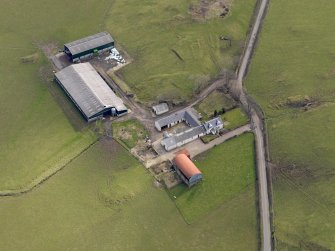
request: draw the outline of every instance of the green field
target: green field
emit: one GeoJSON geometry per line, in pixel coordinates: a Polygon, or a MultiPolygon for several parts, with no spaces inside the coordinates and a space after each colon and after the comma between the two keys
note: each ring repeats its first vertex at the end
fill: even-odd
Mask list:
{"type": "Polygon", "coordinates": [[[1,102],[0,141],[0,190],[22,188],[43,173],[51,168],[56,168],[64,164],[78,154],[96,139],[87,129],[77,129],[72,120],[79,120],[83,124],[77,112],[65,96],[52,81],[52,71],[48,61],[44,56],[41,49],[52,50],[57,45],[61,46],[63,42],[69,41],[99,31],[103,28],[104,16],[110,5],[109,1],[101,1],[87,0],[84,5],[81,1],[46,1],[42,2],[35,0],[27,2],[6,0],[1,2],[2,13],[0,17],[0,45],[1,49],[0,66],[0,98],[1,102]],[[26,60],[34,54],[34,60],[26,60]],[[24,61],[29,62],[22,62],[21,57],[26,57],[24,61]],[[73,15],[73,10],[76,10],[76,15],[73,15]],[[73,116],[67,118],[66,114],[73,116]]]}
{"type": "Polygon", "coordinates": [[[222,108],[225,111],[229,110],[235,107],[236,106],[236,102],[231,98],[227,96],[222,92],[218,91],[214,91],[199,104],[196,108],[201,114],[204,120],[208,120],[210,118],[214,117],[215,110],[218,113],[222,112],[222,108]]]}
{"type": "MultiPolygon", "coordinates": [[[[253,134],[244,134],[239,137],[219,145],[195,158],[194,162],[203,174],[203,181],[190,189],[186,185],[182,184],[174,188],[170,191],[171,195],[177,197],[176,204],[188,222],[193,222],[205,215],[212,210],[229,201],[233,198],[237,197],[241,194],[249,192],[255,193],[255,179],[254,141],[253,134]]],[[[255,207],[255,203],[248,208],[256,215],[255,207]]]]}
{"type": "Polygon", "coordinates": [[[161,1],[143,0],[140,5],[136,0],[127,1],[116,0],[109,13],[106,25],[116,40],[133,58],[134,62],[122,69],[119,73],[141,101],[148,102],[159,100],[167,100],[177,103],[189,98],[202,87],[206,85],[210,79],[216,76],[223,68],[234,69],[238,62],[254,6],[256,0],[233,0],[230,14],[223,19],[217,16],[206,21],[196,21],[191,18],[190,9],[191,4],[195,5],[200,1],[192,0],[178,1],[180,0],[161,1]],[[221,35],[231,36],[233,40],[231,48],[226,42],[219,39],[221,35]]]}
{"type": "Polygon", "coordinates": [[[322,250],[335,249],[335,205],[334,174],[335,160],[334,156],[335,148],[335,132],[334,128],[335,114],[335,48],[333,44],[335,37],[335,27],[331,25],[333,14],[335,10],[335,2],[326,0],[314,1],[282,0],[284,1],[271,1],[269,11],[261,34],[261,38],[250,68],[250,73],[247,79],[247,90],[261,105],[265,112],[269,136],[271,161],[275,164],[274,172],[274,204],[276,237],[278,245],[278,250],[322,250]]]}
{"type": "MultiPolygon", "coordinates": [[[[53,1],[27,1],[5,0],[1,3],[2,13],[0,17],[0,74],[1,126],[0,139],[0,190],[24,189],[32,182],[51,170],[63,169],[28,193],[20,196],[0,197],[0,250],[187,250],[257,250],[258,241],[254,190],[245,190],[223,204],[218,205],[192,225],[188,225],[165,191],[154,186],[152,176],[125,150],[111,141],[100,140],[88,149],[98,136],[104,129],[102,122],[86,125],[78,111],[54,81],[51,66],[43,52],[49,54],[56,53],[63,43],[105,30],[109,31],[119,44],[126,49],[135,61],[120,72],[131,88],[143,101],[169,97],[179,101],[190,96],[210,78],[216,75],[223,67],[231,69],[236,65],[255,0],[235,0],[231,14],[224,19],[215,18],[205,22],[192,21],[187,11],[192,1],[123,1],[119,0],[53,1]],[[222,34],[233,36],[233,46],[229,48],[217,38],[222,34]],[[177,58],[177,54],[183,58],[183,63],[177,58]]],[[[136,135],[132,135],[132,139],[128,143],[131,147],[136,141],[136,135]]]]}
{"type": "Polygon", "coordinates": [[[224,123],[224,128],[228,130],[232,130],[247,124],[249,120],[247,116],[244,111],[240,108],[236,108],[234,109],[229,111],[221,115],[222,120],[224,123]]]}
{"type": "Polygon", "coordinates": [[[124,144],[130,149],[136,146],[140,140],[144,141],[145,137],[149,135],[147,130],[144,127],[138,120],[132,119],[130,120],[119,122],[113,122],[112,125],[113,138],[115,138],[119,140],[124,144]]]}
{"type": "Polygon", "coordinates": [[[28,194],[17,197],[0,197],[0,223],[1,227],[0,250],[16,250],[190,250],[257,250],[257,231],[254,208],[255,204],[254,189],[248,189],[216,208],[195,223],[190,225],[186,224],[179,212],[165,191],[153,186],[153,178],[127,151],[112,141],[100,141],[48,181],[28,194]]]}

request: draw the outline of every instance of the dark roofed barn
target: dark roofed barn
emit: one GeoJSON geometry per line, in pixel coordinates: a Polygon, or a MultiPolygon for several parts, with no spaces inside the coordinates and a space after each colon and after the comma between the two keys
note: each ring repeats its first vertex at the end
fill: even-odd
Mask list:
{"type": "Polygon", "coordinates": [[[56,80],[83,114],[87,121],[92,121],[107,115],[121,116],[127,113],[127,109],[123,103],[122,99],[120,99],[100,76],[90,63],[82,63],[69,66],[56,73],[55,78],[56,80]]]}
{"type": "Polygon", "coordinates": [[[175,125],[184,121],[191,127],[199,126],[201,124],[199,120],[200,116],[193,108],[187,108],[187,109],[179,111],[176,112],[168,116],[159,119],[155,121],[155,126],[159,132],[167,128],[169,128],[175,125]]]}
{"type": "Polygon", "coordinates": [[[177,154],[173,161],[173,165],[176,171],[183,181],[190,187],[196,184],[202,180],[202,175],[201,171],[197,168],[193,162],[191,161],[190,156],[187,150],[185,150],[177,154]]]}
{"type": "Polygon", "coordinates": [[[110,34],[106,32],[103,32],[96,34],[68,43],[64,45],[64,52],[70,57],[73,62],[75,62],[88,57],[94,54],[95,53],[100,53],[104,51],[108,50],[114,47],[114,41],[110,34]]]}

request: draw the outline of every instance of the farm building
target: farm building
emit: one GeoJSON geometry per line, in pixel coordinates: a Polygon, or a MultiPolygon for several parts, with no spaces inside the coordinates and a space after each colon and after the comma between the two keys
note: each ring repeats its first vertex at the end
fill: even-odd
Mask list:
{"type": "Polygon", "coordinates": [[[201,124],[199,120],[200,116],[199,115],[194,109],[189,108],[184,110],[183,110],[162,118],[155,121],[155,126],[158,131],[161,131],[167,128],[169,128],[179,123],[184,122],[191,127],[193,127],[197,126],[201,124]]]}
{"type": "Polygon", "coordinates": [[[206,134],[213,134],[213,135],[218,133],[222,128],[223,130],[223,123],[220,117],[217,117],[205,122],[203,125],[206,131],[206,134]]]}
{"type": "Polygon", "coordinates": [[[202,125],[196,127],[194,127],[180,133],[173,135],[169,135],[166,137],[161,141],[161,145],[165,148],[166,151],[170,151],[176,148],[186,144],[206,134],[206,131],[202,125]]]}
{"type": "Polygon", "coordinates": [[[196,184],[202,180],[202,175],[201,171],[197,168],[193,162],[191,161],[190,156],[187,150],[183,150],[182,152],[178,153],[175,157],[173,161],[173,166],[177,173],[186,184],[190,187],[191,187],[196,184]]]}
{"type": "Polygon", "coordinates": [[[60,85],[85,117],[87,121],[92,121],[102,117],[105,115],[121,116],[127,113],[127,109],[123,103],[122,99],[120,99],[100,76],[90,63],[81,63],[69,66],[56,73],[55,78],[60,85]]]}
{"type": "Polygon", "coordinates": [[[160,103],[160,104],[153,106],[152,109],[156,115],[160,115],[165,113],[169,111],[169,108],[167,103],[160,103]]]}
{"type": "Polygon", "coordinates": [[[68,43],[64,45],[64,52],[71,58],[72,62],[80,61],[80,60],[91,56],[96,53],[100,53],[104,51],[108,50],[114,47],[114,41],[110,34],[106,32],[103,32],[96,34],[68,43]]]}
{"type": "Polygon", "coordinates": [[[223,127],[223,123],[220,117],[218,117],[208,121],[201,125],[195,127],[191,127],[191,128],[177,134],[172,135],[168,134],[165,134],[165,138],[161,141],[161,145],[165,148],[166,151],[170,151],[176,148],[186,144],[203,136],[209,134],[217,134],[223,127]]]}

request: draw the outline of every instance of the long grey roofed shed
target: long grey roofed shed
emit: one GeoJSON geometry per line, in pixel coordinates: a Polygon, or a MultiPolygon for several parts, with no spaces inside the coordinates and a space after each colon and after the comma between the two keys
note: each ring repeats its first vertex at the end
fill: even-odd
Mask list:
{"type": "Polygon", "coordinates": [[[162,145],[167,149],[174,148],[180,145],[183,145],[185,141],[191,140],[191,139],[200,135],[204,135],[206,132],[206,131],[203,125],[201,125],[189,129],[185,131],[172,136],[167,138],[164,138],[161,142],[162,145]]]}
{"type": "Polygon", "coordinates": [[[120,99],[106,83],[96,71],[90,63],[82,63],[78,64],[74,64],[63,69],[55,74],[56,79],[71,98],[76,104],[88,120],[100,115],[109,109],[114,108],[118,111],[126,111],[127,109],[123,103],[122,99],[120,99]]]}
{"type": "Polygon", "coordinates": [[[65,44],[64,46],[66,46],[69,50],[72,55],[74,55],[90,50],[109,43],[113,43],[115,41],[114,40],[109,33],[105,32],[101,32],[84,38],[65,44]]]}

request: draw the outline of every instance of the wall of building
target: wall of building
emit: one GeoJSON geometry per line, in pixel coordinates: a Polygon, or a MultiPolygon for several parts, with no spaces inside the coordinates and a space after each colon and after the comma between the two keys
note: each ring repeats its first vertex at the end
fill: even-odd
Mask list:
{"type": "Polygon", "coordinates": [[[92,49],[76,54],[72,55],[72,54],[69,55],[71,58],[73,62],[75,62],[81,59],[84,59],[92,56],[93,54],[94,56],[94,50],[98,50],[98,53],[101,53],[108,50],[113,48],[114,46],[114,41],[113,43],[109,43],[92,49]]]}
{"type": "Polygon", "coordinates": [[[189,179],[189,186],[192,186],[200,182],[201,180],[202,182],[202,174],[197,174],[193,176],[189,179]]]}

